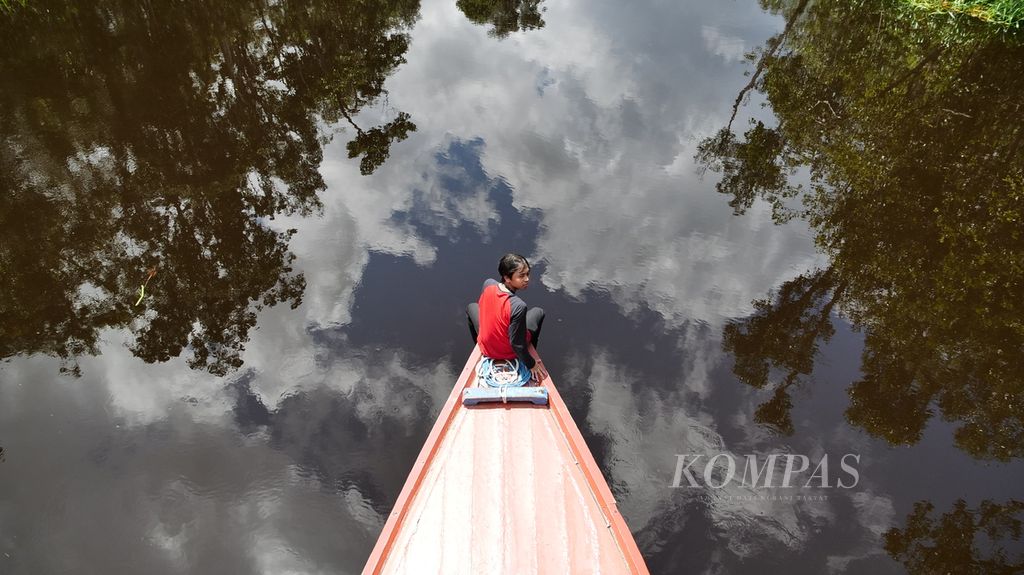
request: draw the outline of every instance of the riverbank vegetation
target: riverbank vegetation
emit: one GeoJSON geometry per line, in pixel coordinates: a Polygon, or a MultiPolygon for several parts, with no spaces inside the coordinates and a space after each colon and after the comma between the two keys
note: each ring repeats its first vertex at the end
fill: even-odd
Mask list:
{"type": "Polygon", "coordinates": [[[16,6],[24,6],[27,4],[27,0],[0,0],[0,13],[7,11],[13,10],[16,6]]]}
{"type": "Polygon", "coordinates": [[[777,120],[752,119],[741,137],[732,131],[732,122],[700,144],[697,161],[723,175],[717,186],[738,214],[760,201],[772,206],[778,222],[802,217],[815,229],[817,246],[829,257],[829,266],[796,278],[755,304],[755,315],[727,326],[724,339],[740,380],[772,394],[756,415],[757,420],[784,433],[791,431],[792,390],[809,380],[819,344],[831,338],[833,316],[838,313],[865,335],[860,378],[849,386],[848,421],[894,444],[916,444],[934,413],[957,424],[956,445],[978,458],[1006,460],[1024,455],[1024,313],[1019,295],[1024,292],[1024,101],[1024,43],[1015,37],[979,32],[952,42],[884,0],[860,3],[791,1],[764,2],[766,7],[787,17],[786,29],[755,55],[756,67],[746,91],[759,91],[766,97],[777,120]]]}
{"type": "Polygon", "coordinates": [[[1009,28],[1020,28],[1024,18],[1024,0],[903,0],[915,9],[925,11],[932,14],[947,15],[955,17],[966,16],[1002,27],[1009,28]]]}
{"type": "MultiPolygon", "coordinates": [[[[754,314],[731,322],[724,330],[724,349],[734,356],[734,373],[740,381],[765,392],[766,399],[753,416],[760,424],[785,434],[794,432],[794,390],[812,385],[819,345],[831,340],[837,316],[864,335],[858,378],[848,384],[848,423],[896,446],[918,443],[935,415],[955,425],[954,444],[977,459],[1007,461],[1024,457],[1024,224],[1024,42],[1017,31],[992,32],[995,28],[976,18],[939,19],[909,9],[902,0],[839,1],[763,0],[762,6],[786,18],[785,29],[750,56],[755,65],[749,83],[741,89],[726,127],[699,143],[697,161],[722,175],[717,187],[738,215],[759,203],[771,206],[776,223],[802,218],[814,229],[816,243],[829,263],[787,282],[754,304],[754,314]],[[733,130],[749,92],[764,95],[775,118],[754,112],[741,136],[733,130]]],[[[930,501],[918,502],[902,527],[886,532],[886,550],[911,573],[1018,573],[1024,561],[1019,549],[1024,503],[1012,500],[971,506],[962,501],[937,516],[930,501]]]]}

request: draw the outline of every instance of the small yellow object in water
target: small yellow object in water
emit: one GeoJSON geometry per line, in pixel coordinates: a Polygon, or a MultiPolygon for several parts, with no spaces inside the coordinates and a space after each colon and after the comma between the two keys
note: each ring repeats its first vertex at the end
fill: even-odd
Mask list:
{"type": "Polygon", "coordinates": [[[148,283],[156,274],[156,265],[147,270],[147,277],[144,283],[140,287],[138,292],[139,296],[137,300],[134,305],[137,306],[142,300],[145,296],[145,288],[148,283]]]}

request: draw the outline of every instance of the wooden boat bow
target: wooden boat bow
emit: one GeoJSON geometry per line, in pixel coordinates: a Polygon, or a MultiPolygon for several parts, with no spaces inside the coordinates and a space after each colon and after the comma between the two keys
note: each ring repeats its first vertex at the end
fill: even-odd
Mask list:
{"type": "Polygon", "coordinates": [[[462,405],[462,391],[476,382],[475,367],[481,356],[475,347],[425,442],[363,570],[364,575],[387,573],[618,573],[647,574],[647,567],[601,472],[550,377],[541,382],[549,392],[548,406],[538,406],[525,403],[462,405]]]}

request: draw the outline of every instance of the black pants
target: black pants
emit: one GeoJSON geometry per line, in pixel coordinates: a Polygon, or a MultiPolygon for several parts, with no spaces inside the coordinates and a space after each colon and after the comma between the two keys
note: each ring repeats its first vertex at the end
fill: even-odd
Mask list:
{"type": "MultiPolygon", "coordinates": [[[[531,342],[536,349],[539,345],[539,337],[544,319],[545,315],[543,309],[538,307],[528,308],[526,315],[526,326],[531,336],[531,342]]],[[[477,338],[479,327],[479,308],[478,304],[474,302],[469,304],[466,310],[471,338],[475,345],[477,338]]]]}

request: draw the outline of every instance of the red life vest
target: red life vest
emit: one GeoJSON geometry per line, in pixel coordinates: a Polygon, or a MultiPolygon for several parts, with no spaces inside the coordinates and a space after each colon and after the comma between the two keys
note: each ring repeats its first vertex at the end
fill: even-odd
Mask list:
{"type": "MultiPolygon", "coordinates": [[[[495,359],[513,359],[517,357],[509,338],[509,326],[511,317],[510,294],[501,289],[496,283],[484,288],[478,301],[479,309],[479,330],[477,341],[483,355],[495,359]]],[[[527,342],[531,342],[531,334],[527,331],[527,342]]]]}

